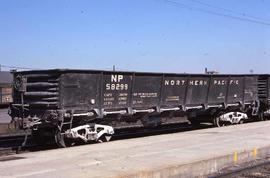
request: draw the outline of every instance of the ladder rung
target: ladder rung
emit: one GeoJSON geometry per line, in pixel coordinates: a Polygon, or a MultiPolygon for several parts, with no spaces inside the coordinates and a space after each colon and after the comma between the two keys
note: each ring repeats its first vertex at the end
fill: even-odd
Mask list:
{"type": "Polygon", "coordinates": [[[62,125],[67,124],[71,124],[73,122],[66,122],[62,123],[62,125]]]}

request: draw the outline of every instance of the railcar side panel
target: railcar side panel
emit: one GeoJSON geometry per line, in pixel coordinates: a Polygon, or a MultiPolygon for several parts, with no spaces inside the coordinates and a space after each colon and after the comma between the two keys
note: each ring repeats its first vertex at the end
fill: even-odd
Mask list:
{"type": "Polygon", "coordinates": [[[103,74],[103,84],[102,103],[104,109],[111,108],[126,108],[129,106],[129,102],[131,97],[131,93],[130,93],[132,85],[132,74],[114,73],[103,74]]]}
{"type": "Polygon", "coordinates": [[[229,85],[228,87],[227,104],[233,104],[238,102],[242,102],[243,101],[243,97],[244,91],[243,93],[244,87],[243,89],[244,85],[244,77],[229,77],[228,84],[229,85]]]}
{"type": "Polygon", "coordinates": [[[142,75],[136,74],[133,82],[132,97],[132,106],[136,108],[140,108],[153,107],[159,105],[160,99],[160,95],[162,79],[162,76],[158,75],[142,75]]]}
{"type": "Polygon", "coordinates": [[[268,78],[268,95],[267,99],[268,97],[268,101],[267,104],[268,102],[268,107],[270,107],[270,75],[268,78]]]}
{"type": "Polygon", "coordinates": [[[175,77],[165,76],[164,79],[163,83],[162,98],[161,97],[162,102],[162,106],[168,107],[173,106],[174,106],[184,105],[185,98],[185,94],[187,83],[187,77],[175,77]]]}
{"type": "Polygon", "coordinates": [[[99,104],[99,98],[100,82],[101,76],[100,74],[90,73],[86,74],[78,73],[68,73],[66,74],[62,74],[61,79],[61,102],[60,102],[64,108],[70,108],[89,109],[98,108],[99,104]]]}
{"type": "Polygon", "coordinates": [[[210,86],[208,96],[208,104],[221,104],[226,102],[226,95],[228,83],[228,78],[223,76],[215,76],[211,79],[210,86]]]}
{"type": "Polygon", "coordinates": [[[253,101],[258,100],[258,90],[257,92],[258,88],[257,89],[258,81],[258,77],[256,76],[247,76],[245,77],[245,81],[244,98],[244,103],[251,103],[253,101]]]}
{"type": "Polygon", "coordinates": [[[204,104],[206,103],[208,88],[210,78],[209,76],[203,77],[190,76],[188,80],[188,85],[186,97],[186,105],[199,105],[204,104]]]}

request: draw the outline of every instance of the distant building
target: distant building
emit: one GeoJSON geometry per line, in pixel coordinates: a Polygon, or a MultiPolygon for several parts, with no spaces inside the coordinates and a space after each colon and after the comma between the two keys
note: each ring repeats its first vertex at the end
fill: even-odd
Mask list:
{"type": "Polygon", "coordinates": [[[11,102],[13,101],[12,98],[12,87],[13,75],[8,71],[0,71],[0,105],[7,105],[11,102]]]}
{"type": "Polygon", "coordinates": [[[206,68],[205,69],[205,74],[219,74],[219,72],[217,71],[213,71],[215,70],[211,71],[207,71],[209,70],[206,68]]]}

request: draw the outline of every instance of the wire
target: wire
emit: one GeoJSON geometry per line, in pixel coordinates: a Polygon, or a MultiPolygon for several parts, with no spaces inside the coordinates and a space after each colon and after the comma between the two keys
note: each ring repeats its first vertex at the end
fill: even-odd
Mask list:
{"type": "Polygon", "coordinates": [[[187,9],[191,11],[196,11],[213,15],[217,16],[226,17],[224,18],[229,18],[237,20],[244,21],[252,23],[260,24],[261,25],[270,26],[270,23],[258,20],[246,18],[232,15],[222,13],[214,11],[208,10],[201,8],[194,7],[187,5],[183,3],[178,2],[170,0],[161,0],[164,2],[175,6],[178,7],[187,9]]]}
{"type": "Polygon", "coordinates": [[[4,67],[2,68],[16,69],[29,70],[40,70],[42,69],[35,68],[21,67],[16,66],[2,65],[1,63],[0,68],[4,67]]]}
{"type": "MultiPolygon", "coordinates": [[[[17,69],[26,70],[44,70],[44,68],[32,68],[24,67],[14,66],[4,65],[0,64],[0,70],[1,72],[1,68],[17,69]]],[[[98,70],[106,70],[111,71],[114,69],[110,68],[101,68],[98,70]]],[[[118,67],[116,68],[115,66],[115,70],[118,70],[129,71],[128,69],[118,68],[118,67]]]]}
{"type": "Polygon", "coordinates": [[[259,20],[266,21],[270,22],[270,19],[263,18],[256,16],[251,15],[243,12],[240,12],[225,8],[217,6],[207,3],[203,2],[199,0],[189,0],[187,1],[191,1],[195,3],[203,5],[208,7],[217,9],[232,13],[238,15],[245,17],[249,17],[250,18],[259,20]]]}

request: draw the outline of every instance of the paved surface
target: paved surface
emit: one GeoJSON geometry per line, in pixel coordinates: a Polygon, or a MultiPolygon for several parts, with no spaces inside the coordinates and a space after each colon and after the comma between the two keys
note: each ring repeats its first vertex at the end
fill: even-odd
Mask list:
{"type": "Polygon", "coordinates": [[[238,158],[235,153],[244,153],[255,148],[261,149],[270,146],[270,121],[231,126],[223,128],[215,128],[155,136],[114,141],[107,143],[87,145],[70,148],[28,153],[17,155],[20,159],[0,162],[0,178],[9,178],[22,177],[49,178],[53,177],[62,178],[83,178],[94,177],[98,178],[105,177],[155,177],[159,178],[164,177],[179,177],[183,172],[188,173],[197,173],[197,175],[203,175],[203,169],[209,169],[207,173],[215,171],[228,160],[232,160],[237,161],[238,158]],[[215,164],[208,164],[205,160],[212,160],[215,159],[215,164]]]}
{"type": "Polygon", "coordinates": [[[11,120],[10,116],[8,114],[8,109],[7,108],[3,109],[1,107],[0,112],[0,123],[9,123],[11,120]]]}

